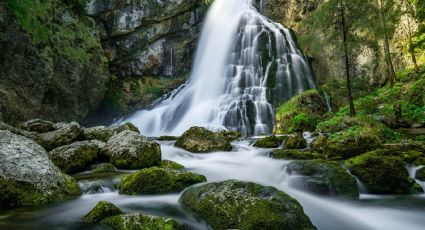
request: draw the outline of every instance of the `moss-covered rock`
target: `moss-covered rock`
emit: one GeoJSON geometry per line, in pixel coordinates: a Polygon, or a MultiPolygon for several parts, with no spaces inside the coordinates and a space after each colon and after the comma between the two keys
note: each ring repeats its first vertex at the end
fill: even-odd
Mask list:
{"type": "Polygon", "coordinates": [[[318,159],[322,158],[322,155],[316,152],[307,151],[303,151],[295,149],[275,149],[270,153],[270,157],[274,158],[275,159],[296,160],[307,160],[318,159]]]}
{"type": "Polygon", "coordinates": [[[185,230],[184,226],[169,218],[158,217],[139,213],[132,214],[126,214],[109,217],[105,219],[100,222],[101,224],[109,227],[115,230],[132,230],[136,229],[157,230],[185,230]]]}
{"type": "Polygon", "coordinates": [[[162,160],[159,165],[159,167],[163,168],[179,170],[184,169],[184,166],[175,162],[168,160],[162,160]]]}
{"type": "Polygon", "coordinates": [[[191,152],[198,153],[205,153],[217,151],[231,151],[232,147],[229,140],[224,136],[214,132],[210,131],[205,128],[201,127],[193,127],[188,130],[180,137],[178,139],[175,144],[176,147],[179,147],[191,152]]]}
{"type": "Polygon", "coordinates": [[[333,195],[350,198],[357,198],[359,194],[356,179],[337,163],[320,160],[310,160],[308,161],[296,161],[292,162],[287,165],[287,172],[292,175],[299,175],[300,177],[292,178],[291,185],[300,189],[323,195],[333,195]]]}
{"type": "Polygon", "coordinates": [[[65,125],[59,129],[49,132],[43,133],[39,135],[36,141],[47,150],[49,151],[53,149],[61,146],[68,145],[74,142],[82,139],[83,132],[79,124],[75,122],[71,122],[71,123],[65,125]]]}
{"type": "Polygon", "coordinates": [[[301,133],[297,133],[287,137],[284,143],[284,147],[287,149],[299,149],[306,148],[307,146],[307,142],[301,133]]]}
{"type": "Polygon", "coordinates": [[[57,167],[59,167],[63,172],[68,173],[73,173],[78,172],[83,170],[93,163],[98,159],[98,154],[100,153],[100,149],[104,147],[105,143],[98,141],[78,141],[80,142],[75,142],[69,145],[63,146],[56,148],[49,152],[49,157],[57,167]]]}
{"type": "Polygon", "coordinates": [[[278,134],[308,131],[314,131],[318,122],[328,111],[327,105],[324,96],[323,98],[317,90],[310,90],[305,92],[294,97],[279,107],[277,109],[275,117],[276,123],[275,127],[274,132],[278,134]]]}
{"type": "Polygon", "coordinates": [[[117,207],[113,204],[109,202],[103,201],[101,201],[97,203],[97,204],[92,210],[83,217],[83,221],[93,223],[97,223],[106,218],[123,214],[123,212],[117,207]]]}
{"type": "Polygon", "coordinates": [[[418,166],[423,165],[425,165],[425,153],[424,153],[417,151],[411,150],[407,147],[407,145],[405,149],[394,148],[393,150],[392,148],[388,149],[380,149],[372,151],[367,153],[369,155],[367,156],[388,157],[396,157],[403,161],[405,164],[418,166]]]}
{"type": "Polygon", "coordinates": [[[254,183],[231,180],[227,181],[212,183],[192,187],[185,191],[180,200],[184,208],[190,212],[196,217],[204,220],[215,229],[289,229],[297,230],[300,229],[315,229],[308,217],[304,214],[303,209],[297,201],[286,194],[272,187],[264,187],[254,183]]]}
{"type": "Polygon", "coordinates": [[[425,181],[425,167],[423,167],[421,168],[416,171],[415,178],[422,181],[425,181]]]}
{"type": "Polygon", "coordinates": [[[373,152],[369,152],[346,160],[345,162],[351,173],[357,177],[367,188],[368,192],[378,194],[408,194],[418,192],[416,184],[414,180],[410,178],[405,164],[399,157],[391,156],[378,156],[373,152]]]}
{"type": "Polygon", "coordinates": [[[266,137],[265,137],[256,141],[254,145],[255,147],[266,148],[275,148],[279,147],[282,143],[283,142],[283,138],[278,137],[274,135],[266,137]]]}
{"type": "Polygon", "coordinates": [[[133,169],[137,169],[146,168],[158,165],[161,160],[161,154],[160,145],[155,142],[150,140],[136,132],[125,130],[115,135],[108,140],[107,144],[102,153],[106,158],[110,158],[110,162],[117,167],[122,168],[133,169]]]}
{"type": "Polygon", "coordinates": [[[0,208],[12,208],[25,206],[42,205],[74,198],[80,194],[76,181],[71,177],[64,174],[50,161],[46,152],[42,147],[32,140],[12,133],[8,131],[0,131],[0,168],[2,173],[0,175],[0,208]]]}
{"type": "Polygon", "coordinates": [[[97,164],[92,167],[91,173],[97,174],[112,173],[118,172],[117,171],[117,170],[113,164],[109,163],[99,163],[101,164],[97,164]]]}
{"type": "Polygon", "coordinates": [[[122,179],[119,187],[121,194],[136,195],[142,195],[161,194],[179,192],[188,187],[195,184],[207,181],[204,176],[189,172],[187,172],[166,168],[153,167],[151,168],[143,169],[122,179]]]}
{"type": "Polygon", "coordinates": [[[108,127],[102,126],[98,126],[94,127],[86,128],[83,129],[85,139],[92,140],[97,140],[105,142],[107,142],[112,136],[117,134],[123,131],[127,130],[135,132],[140,133],[140,132],[136,126],[129,122],[119,125],[113,125],[108,127]]]}
{"type": "Polygon", "coordinates": [[[241,137],[241,133],[237,132],[238,131],[228,130],[224,130],[219,132],[220,135],[225,137],[228,141],[234,141],[241,137]]]}

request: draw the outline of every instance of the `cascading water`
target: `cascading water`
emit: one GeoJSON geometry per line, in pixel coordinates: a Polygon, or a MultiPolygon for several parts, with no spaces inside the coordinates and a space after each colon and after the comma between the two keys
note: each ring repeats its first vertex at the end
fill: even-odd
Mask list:
{"type": "MultiPolygon", "coordinates": [[[[199,43],[191,76],[184,86],[171,94],[171,96],[157,104],[150,110],[139,111],[128,119],[140,128],[142,133],[149,136],[170,135],[179,135],[192,126],[203,126],[213,130],[226,129],[237,130],[246,136],[271,133],[274,125],[274,104],[278,104],[307,89],[315,88],[313,77],[305,57],[297,47],[295,40],[289,30],[278,24],[271,21],[259,13],[249,0],[216,0],[211,7],[207,16],[199,43]]],[[[264,5],[262,0],[260,6],[264,5]]]]}

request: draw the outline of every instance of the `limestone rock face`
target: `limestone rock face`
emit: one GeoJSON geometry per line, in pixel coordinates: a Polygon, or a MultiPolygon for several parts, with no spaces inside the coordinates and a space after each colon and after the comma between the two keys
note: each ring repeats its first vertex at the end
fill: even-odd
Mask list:
{"type": "Polygon", "coordinates": [[[66,200],[78,196],[80,193],[76,181],[71,177],[64,174],[50,161],[46,152],[42,147],[35,142],[27,138],[12,133],[8,131],[0,131],[0,207],[7,208],[46,204],[66,200]]]}
{"type": "Polygon", "coordinates": [[[111,163],[117,167],[121,168],[132,169],[137,169],[146,168],[154,166],[159,165],[161,158],[161,154],[160,145],[155,142],[150,140],[136,132],[126,130],[115,135],[109,139],[106,146],[103,151],[103,155],[109,158],[111,163]]]}
{"type": "Polygon", "coordinates": [[[195,217],[203,219],[215,229],[239,229],[243,230],[252,229],[286,229],[291,230],[306,229],[316,229],[311,223],[308,217],[304,214],[303,209],[299,203],[288,195],[272,187],[264,187],[254,183],[230,180],[228,181],[205,184],[204,185],[192,187],[184,192],[180,200],[184,208],[192,213],[195,217]]]}

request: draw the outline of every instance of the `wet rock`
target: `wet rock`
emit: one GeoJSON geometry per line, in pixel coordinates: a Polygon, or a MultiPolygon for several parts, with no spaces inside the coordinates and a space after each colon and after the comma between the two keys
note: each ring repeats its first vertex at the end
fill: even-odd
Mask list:
{"type": "Polygon", "coordinates": [[[161,160],[161,154],[160,145],[155,142],[150,140],[136,132],[125,130],[115,135],[109,139],[106,146],[102,152],[102,154],[109,158],[111,163],[115,166],[120,168],[133,169],[137,169],[146,168],[158,165],[161,160]]]}
{"type": "Polygon", "coordinates": [[[237,132],[238,131],[228,130],[224,130],[219,132],[220,135],[225,137],[228,141],[234,141],[241,137],[241,133],[237,132]]]}
{"type": "Polygon", "coordinates": [[[168,218],[159,217],[137,213],[132,214],[126,214],[109,217],[105,219],[100,222],[101,224],[109,227],[116,230],[121,230],[144,229],[154,229],[161,230],[159,229],[176,230],[181,230],[185,229],[184,227],[172,219],[168,218]]]}
{"type": "Polygon", "coordinates": [[[306,190],[310,192],[322,195],[333,195],[350,198],[358,198],[359,193],[356,179],[343,168],[335,162],[330,162],[322,160],[311,160],[309,161],[296,161],[292,162],[287,165],[287,172],[292,175],[300,176],[291,179],[291,185],[302,190],[306,190]]]}
{"type": "Polygon", "coordinates": [[[307,147],[307,142],[304,138],[302,134],[297,133],[297,134],[292,135],[288,136],[284,143],[284,147],[287,149],[302,149],[307,147]]]}
{"type": "Polygon", "coordinates": [[[168,169],[172,169],[179,170],[184,169],[184,166],[172,161],[166,160],[164,160],[160,162],[159,167],[168,169]]]}
{"type": "Polygon", "coordinates": [[[69,145],[63,146],[56,148],[49,152],[49,157],[53,162],[59,168],[66,173],[73,173],[81,171],[87,168],[91,164],[95,162],[98,158],[98,154],[100,153],[100,149],[104,147],[105,143],[98,141],[78,141],[80,142],[75,142],[69,145]]]}
{"type": "Polygon", "coordinates": [[[71,122],[70,124],[67,124],[63,126],[62,125],[60,129],[54,131],[48,132],[41,134],[38,136],[36,141],[47,150],[49,151],[53,149],[61,146],[68,145],[74,142],[81,140],[83,132],[79,124],[75,122],[71,122]]]}
{"type": "Polygon", "coordinates": [[[416,171],[415,178],[422,181],[425,181],[425,167],[424,167],[422,168],[421,168],[416,171]]]}
{"type": "Polygon", "coordinates": [[[91,140],[97,140],[105,142],[107,142],[112,136],[117,134],[123,131],[127,130],[135,132],[140,133],[140,132],[136,126],[129,122],[119,125],[115,125],[107,127],[105,126],[98,126],[89,128],[85,128],[83,129],[84,135],[85,138],[91,140]]]}
{"type": "Polygon", "coordinates": [[[6,130],[18,135],[27,137],[28,138],[33,140],[37,140],[36,139],[38,135],[36,132],[30,132],[22,130],[5,123],[4,122],[0,121],[0,130],[6,130]]]}
{"type": "Polygon", "coordinates": [[[319,159],[323,157],[319,153],[307,151],[303,151],[295,149],[275,149],[277,150],[273,150],[270,154],[270,158],[271,157],[275,159],[296,160],[306,160],[319,159]]]}
{"type": "Polygon", "coordinates": [[[119,187],[121,194],[136,195],[144,195],[159,194],[172,193],[179,192],[186,188],[192,185],[206,181],[206,177],[194,173],[181,171],[168,168],[164,168],[152,167],[153,168],[143,169],[135,173],[123,178],[119,187]]]}
{"type": "Polygon", "coordinates": [[[276,148],[280,146],[284,139],[273,135],[271,136],[265,137],[261,139],[256,141],[254,145],[255,147],[266,148],[276,148]]]}
{"type": "Polygon", "coordinates": [[[217,151],[231,151],[232,147],[229,140],[225,137],[217,133],[210,131],[205,128],[201,127],[193,127],[188,130],[180,137],[178,139],[175,144],[176,147],[179,147],[191,152],[198,153],[205,153],[217,151]]]}
{"type": "Polygon", "coordinates": [[[364,183],[367,188],[368,192],[378,194],[408,194],[418,192],[418,187],[413,179],[409,178],[408,172],[406,168],[406,164],[398,157],[394,156],[381,156],[377,155],[373,152],[369,152],[346,160],[345,162],[351,173],[357,177],[360,181],[364,183]]]}
{"type": "Polygon", "coordinates": [[[156,139],[159,141],[174,141],[178,139],[178,137],[176,136],[161,136],[156,139]]]}
{"type": "Polygon", "coordinates": [[[109,202],[104,201],[100,201],[90,212],[83,217],[83,221],[93,223],[97,223],[106,218],[123,214],[123,212],[117,207],[113,204],[109,202]]]}
{"type": "Polygon", "coordinates": [[[286,229],[291,230],[306,229],[316,229],[304,213],[302,207],[297,201],[286,194],[272,187],[266,187],[253,183],[230,180],[225,182],[210,183],[190,188],[184,192],[180,200],[184,208],[190,212],[196,217],[205,220],[213,229],[286,229]]]}
{"type": "Polygon", "coordinates": [[[37,205],[42,205],[74,198],[80,194],[76,181],[71,177],[64,174],[49,160],[48,155],[44,149],[34,141],[22,136],[17,135],[7,131],[0,131],[0,208],[10,208],[37,205]]]}
{"type": "Polygon", "coordinates": [[[25,122],[21,125],[21,129],[25,130],[26,131],[41,133],[44,133],[56,130],[55,125],[54,123],[40,119],[34,119],[25,122]]]}
{"type": "Polygon", "coordinates": [[[113,173],[117,171],[117,170],[113,164],[109,163],[100,163],[102,164],[98,164],[94,165],[91,171],[91,173],[98,174],[109,173],[113,173]]]}

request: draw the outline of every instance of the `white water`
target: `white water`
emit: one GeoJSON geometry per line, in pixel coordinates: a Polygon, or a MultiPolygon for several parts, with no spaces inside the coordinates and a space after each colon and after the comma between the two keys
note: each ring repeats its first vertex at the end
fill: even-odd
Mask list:
{"type": "MultiPolygon", "coordinates": [[[[198,46],[190,79],[186,83],[184,87],[177,90],[167,99],[162,101],[152,109],[140,111],[127,119],[136,125],[144,135],[152,136],[169,135],[179,135],[193,126],[203,126],[213,130],[228,129],[237,130],[246,136],[271,133],[274,125],[274,110],[273,103],[279,103],[307,89],[315,88],[313,77],[308,64],[303,55],[297,47],[295,40],[289,31],[281,25],[271,21],[259,13],[252,5],[250,0],[216,0],[211,7],[206,18],[198,46]],[[267,87],[268,81],[273,81],[272,88],[267,87]],[[271,96],[274,101],[269,101],[271,96]]],[[[261,1],[261,7],[265,4],[261,1]]]]}

